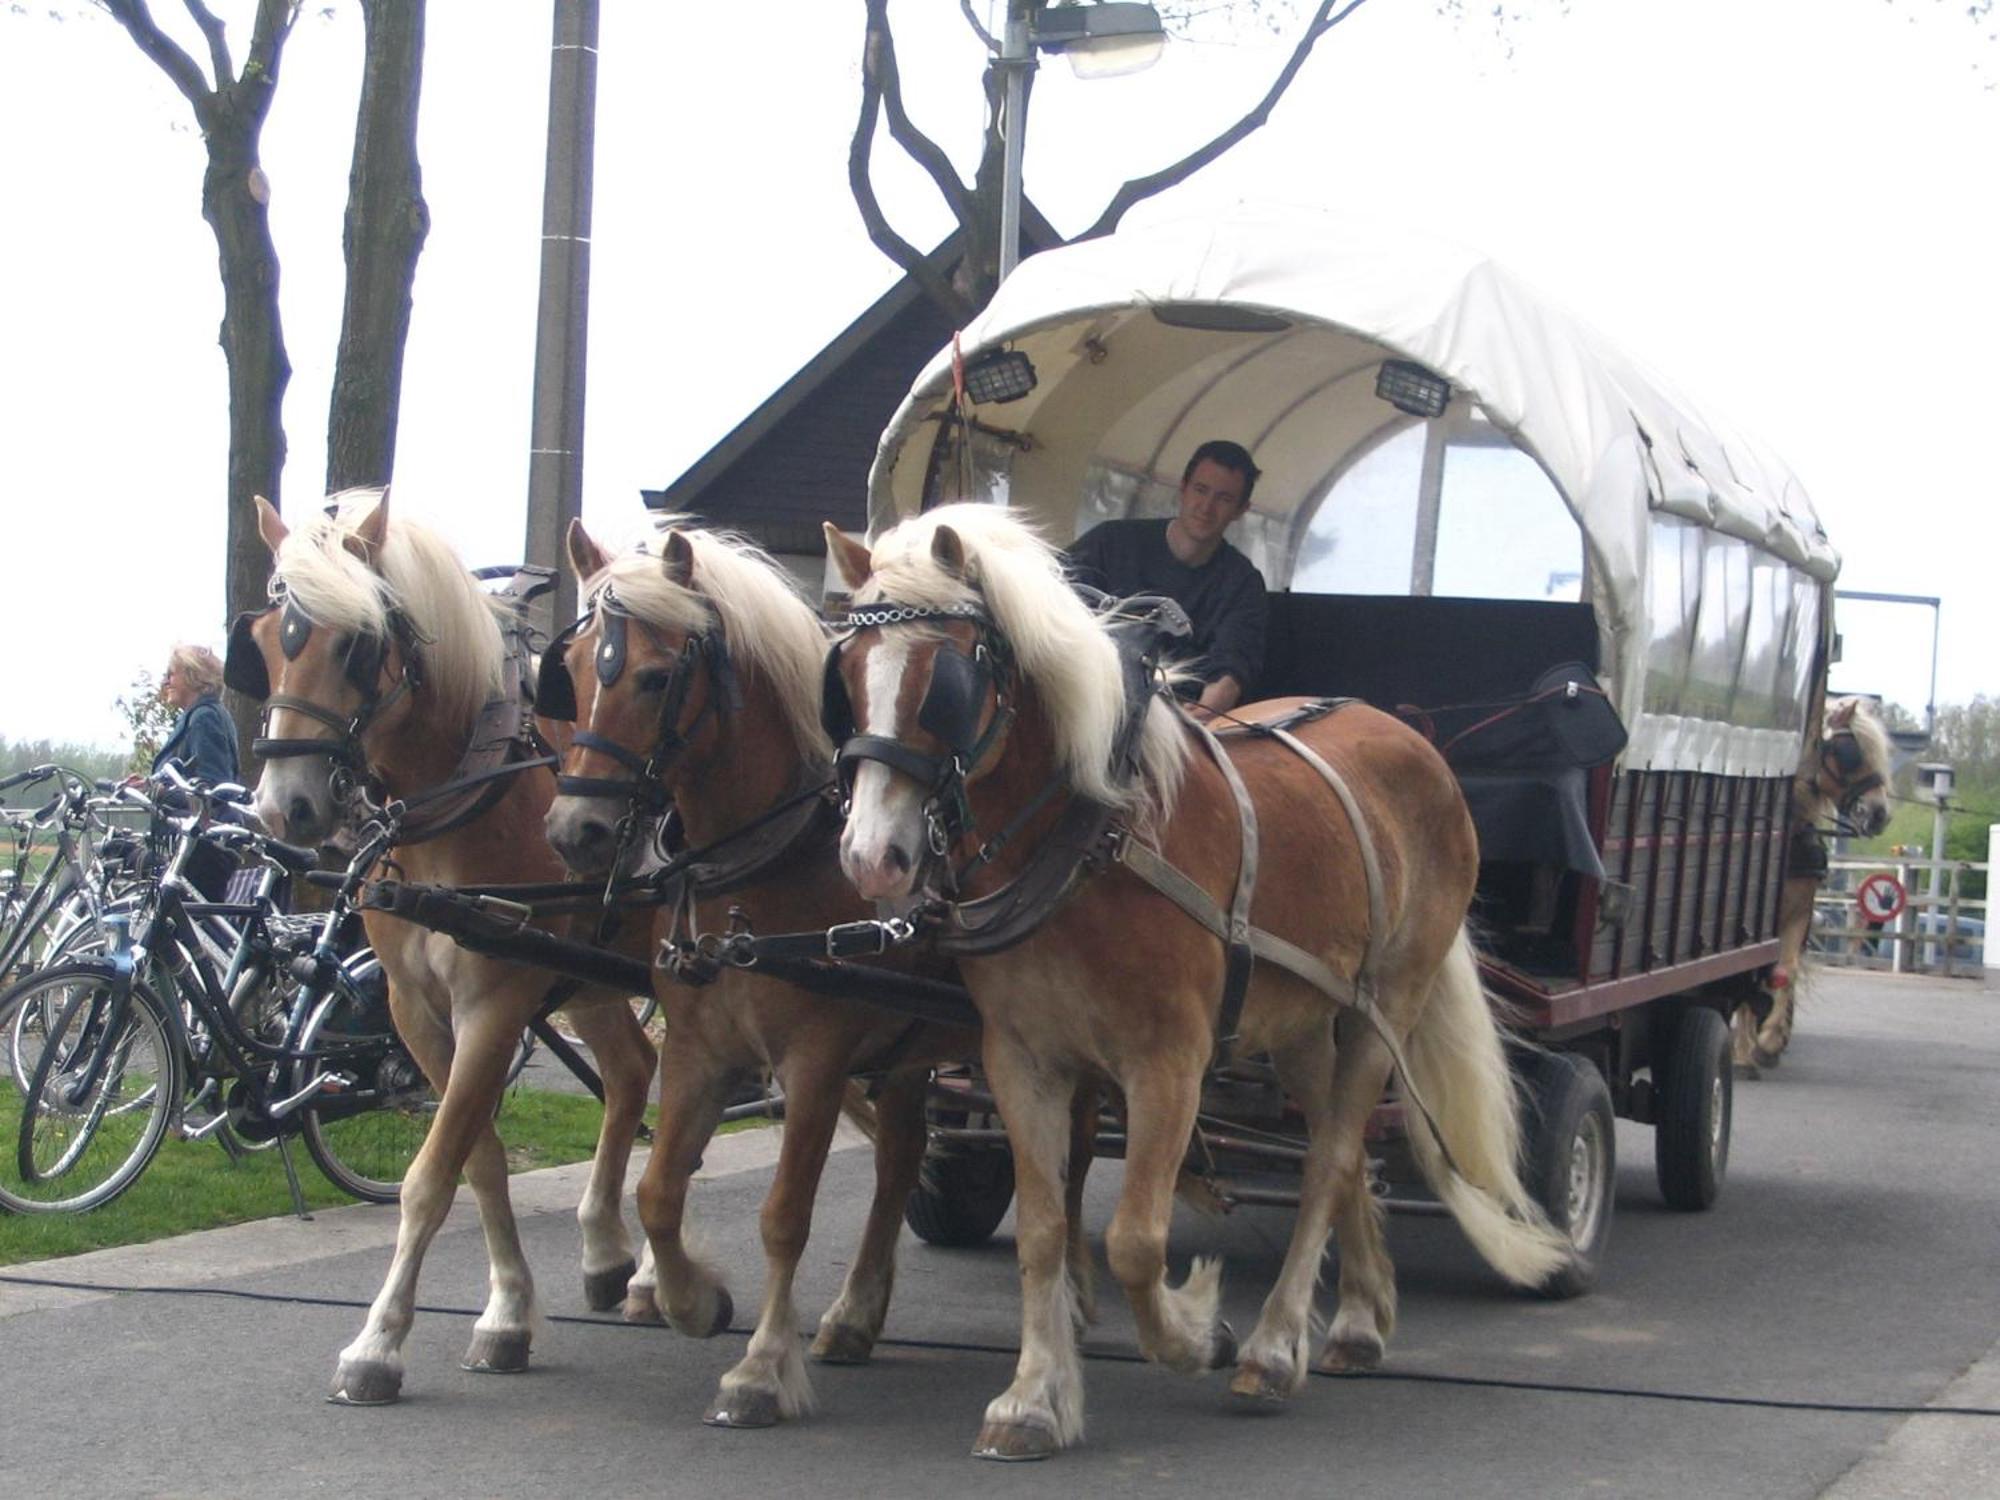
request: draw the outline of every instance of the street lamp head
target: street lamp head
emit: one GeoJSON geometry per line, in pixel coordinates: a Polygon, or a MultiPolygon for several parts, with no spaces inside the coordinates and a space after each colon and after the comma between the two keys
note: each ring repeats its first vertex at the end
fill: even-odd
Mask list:
{"type": "Polygon", "coordinates": [[[1166,37],[1160,17],[1152,5],[1121,0],[1106,0],[1102,3],[1049,7],[1035,18],[1032,40],[1037,50],[1064,55],[1079,79],[1119,76],[1149,68],[1161,57],[1166,37]]]}

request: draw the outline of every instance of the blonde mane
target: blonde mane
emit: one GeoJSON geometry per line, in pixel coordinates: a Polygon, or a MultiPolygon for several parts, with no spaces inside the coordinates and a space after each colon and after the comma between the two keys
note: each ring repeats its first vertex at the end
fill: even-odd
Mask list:
{"type": "Polygon", "coordinates": [[[605,585],[611,586],[623,608],[645,623],[686,633],[706,631],[720,617],[733,663],[746,681],[763,681],[777,699],[801,756],[818,766],[831,762],[833,749],[819,719],[827,635],[817,615],[783,567],[750,541],[728,533],[699,529],[685,516],[667,516],[658,521],[657,530],[584,582],[584,591],[593,608],[605,585]],[[668,576],[661,560],[667,537],[676,532],[691,546],[694,557],[692,587],[681,586],[668,576]]]}
{"type": "Polygon", "coordinates": [[[290,531],[278,548],[273,575],[310,620],[332,632],[387,637],[391,610],[400,609],[419,639],[425,686],[442,718],[451,724],[469,725],[481,707],[504,689],[505,648],[497,618],[507,607],[483,593],[446,541],[423,525],[391,514],[377,572],[344,544],[382,499],[381,490],[351,490],[332,497],[333,514],[314,513],[312,519],[290,531]]]}
{"type": "Polygon", "coordinates": [[[1178,790],[1187,755],[1186,736],[1172,709],[1157,700],[1150,706],[1142,736],[1140,785],[1121,788],[1112,780],[1111,753],[1123,712],[1123,677],[1116,647],[1102,624],[1069,586],[1058,551],[1006,509],[977,502],[943,506],[895,526],[874,544],[871,576],[855,594],[856,604],[888,600],[923,607],[947,607],[982,602],[1013,651],[1020,671],[1042,700],[1053,732],[1058,763],[1077,792],[1117,808],[1167,814],[1178,790]],[[965,578],[954,577],[933,558],[932,545],[937,530],[947,524],[960,537],[966,554],[965,578]]]}

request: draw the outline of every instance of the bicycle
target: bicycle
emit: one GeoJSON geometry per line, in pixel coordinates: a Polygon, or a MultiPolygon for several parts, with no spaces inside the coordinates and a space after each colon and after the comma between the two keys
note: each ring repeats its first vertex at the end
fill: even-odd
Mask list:
{"type": "Polygon", "coordinates": [[[27,1082],[10,1087],[0,1072],[0,1206],[26,1213],[81,1211],[109,1203],[137,1180],[171,1129],[188,1139],[228,1132],[245,1143],[276,1142],[298,1213],[307,1214],[287,1143],[296,1137],[329,1180],[359,1199],[394,1202],[405,1169],[424,1139],[437,1100],[394,1028],[369,954],[343,956],[338,943],[364,878],[386,846],[385,832],[366,838],[346,874],[333,878],[332,908],[311,918],[286,917],[275,899],[284,879],[312,871],[317,857],[248,828],[213,821],[229,800],[171,776],[155,802],[125,788],[119,796],[149,806],[151,843],[163,854],[136,902],[100,915],[103,952],[50,965],[0,994],[0,1034],[15,1037],[16,1068],[26,1067],[27,1082]],[[189,881],[186,866],[202,846],[224,848],[256,874],[246,900],[212,900],[189,881]]]}

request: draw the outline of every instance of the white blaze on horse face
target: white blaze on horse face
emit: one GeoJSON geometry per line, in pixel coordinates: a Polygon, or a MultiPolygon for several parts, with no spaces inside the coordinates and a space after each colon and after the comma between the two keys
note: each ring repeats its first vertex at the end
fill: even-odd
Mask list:
{"type": "MultiPolygon", "coordinates": [[[[908,893],[927,848],[922,789],[913,780],[874,760],[860,762],[853,781],[850,808],[841,840],[841,866],[860,894],[869,899],[896,899],[908,893]]],[[[863,699],[857,719],[858,733],[900,739],[904,727],[897,722],[897,709],[914,642],[901,632],[881,637],[869,648],[865,663],[863,699]]]]}

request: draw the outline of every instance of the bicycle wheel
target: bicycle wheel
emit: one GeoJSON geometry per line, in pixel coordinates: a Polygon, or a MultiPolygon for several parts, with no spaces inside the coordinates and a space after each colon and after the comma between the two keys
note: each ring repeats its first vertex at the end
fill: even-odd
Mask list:
{"type": "Polygon", "coordinates": [[[343,1191],[369,1202],[397,1202],[403,1176],[426,1138],[438,1104],[437,1094],[395,1031],[386,1005],[386,991],[354,979],[351,960],[303,1030],[301,1049],[325,1057],[302,1065],[301,1082],[316,1076],[331,1080],[320,1101],[307,1106],[300,1117],[307,1151],[324,1174],[343,1191]]]}
{"type": "Polygon", "coordinates": [[[171,1022],[160,1001],[142,981],[133,981],[122,1019],[113,1028],[120,978],[109,966],[78,962],[45,970],[0,995],[0,1022],[35,1059],[27,1089],[17,1089],[10,1078],[0,1079],[0,1147],[12,1142],[13,1150],[0,1149],[0,1205],[22,1213],[74,1212],[99,1207],[130,1187],[156,1152],[170,1124],[181,1081],[180,1057],[171,1022]],[[24,1029],[13,1025],[25,1010],[32,1019],[24,1029]]]}

